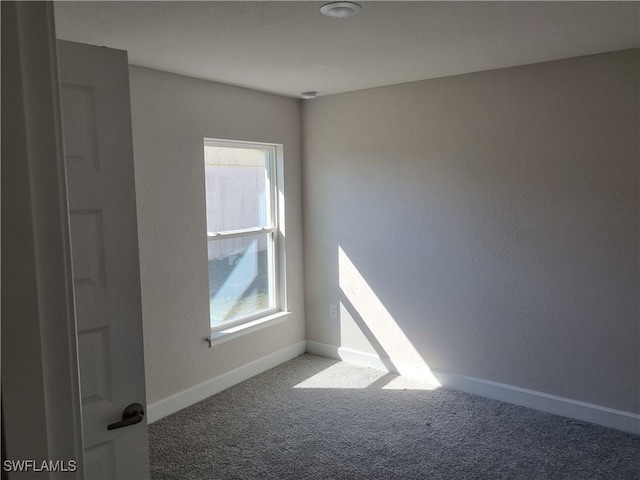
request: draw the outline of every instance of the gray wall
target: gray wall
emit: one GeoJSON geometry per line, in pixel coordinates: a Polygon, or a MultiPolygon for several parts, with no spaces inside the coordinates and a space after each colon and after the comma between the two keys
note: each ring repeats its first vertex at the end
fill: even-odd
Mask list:
{"type": "Polygon", "coordinates": [[[403,341],[431,367],[632,412],[639,412],[639,106],[638,49],[392,86],[326,97],[303,103],[305,284],[307,339],[385,356],[390,338],[376,338],[375,322],[393,320],[405,336],[403,341]],[[351,279],[338,264],[340,248],[376,298],[363,315],[344,294],[351,279]],[[339,322],[328,318],[328,303],[341,304],[339,322]]]}
{"type": "Polygon", "coordinates": [[[138,67],[131,67],[130,72],[136,187],[137,193],[147,394],[148,403],[152,403],[303,340],[305,336],[302,266],[300,119],[299,102],[296,100],[138,67]],[[205,340],[209,335],[208,283],[203,142],[204,137],[284,144],[287,268],[289,309],[292,313],[287,321],[210,348],[205,340]]]}

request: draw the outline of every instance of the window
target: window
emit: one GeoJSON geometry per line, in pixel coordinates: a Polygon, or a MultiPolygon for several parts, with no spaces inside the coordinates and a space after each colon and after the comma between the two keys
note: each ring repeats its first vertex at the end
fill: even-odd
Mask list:
{"type": "Polygon", "coordinates": [[[204,146],[209,284],[210,323],[213,334],[266,317],[279,311],[283,305],[282,281],[280,277],[283,247],[279,229],[282,219],[278,207],[278,166],[280,162],[277,156],[281,151],[281,146],[276,145],[205,139],[204,146]]]}

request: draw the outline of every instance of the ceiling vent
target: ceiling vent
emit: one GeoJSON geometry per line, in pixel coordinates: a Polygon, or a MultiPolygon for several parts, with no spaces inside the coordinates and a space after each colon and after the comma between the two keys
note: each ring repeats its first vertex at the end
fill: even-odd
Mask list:
{"type": "Polygon", "coordinates": [[[355,15],[361,11],[361,7],[359,4],[351,2],[332,2],[326,4],[321,7],[320,12],[324,15],[339,18],[343,18],[355,15]]]}

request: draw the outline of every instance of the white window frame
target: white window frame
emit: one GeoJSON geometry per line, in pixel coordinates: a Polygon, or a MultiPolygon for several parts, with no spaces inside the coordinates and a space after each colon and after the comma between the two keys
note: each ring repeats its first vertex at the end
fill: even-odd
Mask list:
{"type": "MultiPolygon", "coordinates": [[[[267,226],[217,232],[207,232],[207,245],[213,241],[265,234],[270,234],[269,248],[272,249],[269,259],[269,289],[270,301],[275,306],[265,310],[214,326],[210,326],[211,330],[210,345],[234,337],[248,329],[262,328],[268,322],[283,320],[286,312],[285,261],[284,235],[283,152],[283,146],[278,144],[210,138],[204,138],[203,154],[207,146],[230,148],[254,149],[267,152],[268,159],[267,170],[267,178],[268,194],[266,199],[267,205],[267,226]]],[[[206,163],[202,163],[206,170],[206,163]]],[[[209,312],[209,323],[211,316],[209,312]]]]}

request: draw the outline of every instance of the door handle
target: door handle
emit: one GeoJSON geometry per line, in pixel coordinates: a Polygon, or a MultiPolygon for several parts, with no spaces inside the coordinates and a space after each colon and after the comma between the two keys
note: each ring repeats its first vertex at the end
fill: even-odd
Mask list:
{"type": "Polygon", "coordinates": [[[126,407],[122,415],[122,420],[108,425],[108,430],[111,430],[135,424],[141,422],[144,416],[144,409],[142,405],[138,403],[133,403],[126,407]]]}

